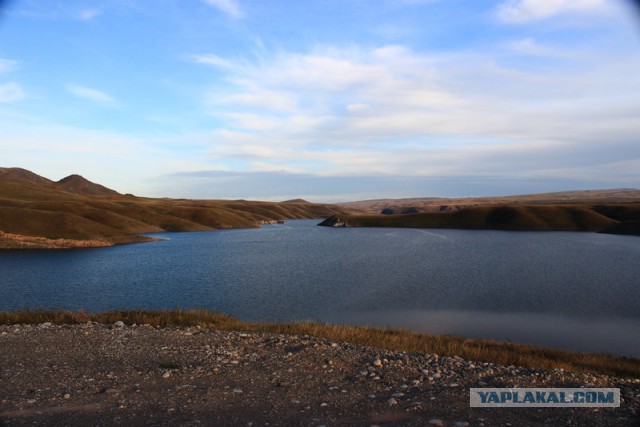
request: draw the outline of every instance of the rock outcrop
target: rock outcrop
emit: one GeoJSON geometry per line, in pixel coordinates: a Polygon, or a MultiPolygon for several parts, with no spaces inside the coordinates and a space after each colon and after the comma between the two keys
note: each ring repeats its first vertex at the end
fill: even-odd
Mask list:
{"type": "Polygon", "coordinates": [[[346,227],[348,226],[347,222],[336,215],[334,215],[329,217],[320,223],[319,222],[318,226],[335,227],[346,227]]]}

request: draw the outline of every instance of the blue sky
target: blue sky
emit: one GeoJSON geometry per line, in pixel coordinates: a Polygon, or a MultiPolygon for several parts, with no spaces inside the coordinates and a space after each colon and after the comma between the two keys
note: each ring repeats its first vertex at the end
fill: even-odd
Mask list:
{"type": "Polygon", "coordinates": [[[278,200],[301,197],[314,201],[338,201],[393,197],[498,195],[578,189],[640,187],[640,16],[625,0],[173,0],[16,0],[4,3],[0,23],[0,167],[20,166],[56,180],[74,172],[124,193],[152,196],[278,200]]]}

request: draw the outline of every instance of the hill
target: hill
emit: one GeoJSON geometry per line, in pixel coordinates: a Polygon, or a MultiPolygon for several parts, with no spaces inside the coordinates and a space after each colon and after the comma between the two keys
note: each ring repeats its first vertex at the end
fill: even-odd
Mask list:
{"type": "Polygon", "coordinates": [[[16,180],[32,182],[41,184],[46,185],[52,185],[53,181],[43,177],[25,169],[19,168],[0,168],[0,180],[16,180]]]}
{"type": "Polygon", "coordinates": [[[74,194],[100,196],[116,196],[120,195],[118,192],[98,184],[92,182],[79,175],[73,174],[62,179],[56,183],[55,187],[74,194]]]}
{"type": "Polygon", "coordinates": [[[631,204],[591,205],[565,204],[550,205],[486,205],[466,207],[456,210],[407,214],[345,215],[337,215],[329,218],[318,225],[337,227],[386,227],[431,228],[490,229],[518,231],[587,231],[617,234],[631,234],[640,235],[640,202],[631,204]]]}
{"type": "Polygon", "coordinates": [[[72,175],[58,182],[54,182],[24,169],[4,168],[0,170],[0,248],[41,248],[107,246],[115,244],[148,241],[148,237],[141,237],[139,233],[170,231],[187,231],[258,227],[262,224],[289,219],[321,218],[336,214],[346,214],[351,210],[334,206],[306,202],[286,203],[247,201],[166,199],[141,198],[129,195],[122,195],[101,185],[93,183],[78,175],[72,175]]]}
{"type": "Polygon", "coordinates": [[[380,199],[341,203],[337,205],[345,208],[366,211],[373,214],[381,213],[392,214],[410,210],[416,210],[420,212],[440,212],[460,210],[468,207],[484,205],[567,205],[623,204],[640,202],[640,189],[609,189],[607,190],[587,190],[505,196],[489,197],[445,198],[434,197],[399,199],[380,199]]]}

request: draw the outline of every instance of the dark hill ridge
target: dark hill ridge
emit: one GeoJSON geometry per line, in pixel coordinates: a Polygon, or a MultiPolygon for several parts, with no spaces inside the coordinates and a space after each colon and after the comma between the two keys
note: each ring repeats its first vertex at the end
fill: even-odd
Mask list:
{"type": "Polygon", "coordinates": [[[595,206],[579,205],[494,205],[474,206],[452,211],[386,215],[339,215],[328,218],[318,225],[336,227],[388,227],[421,228],[491,229],[517,231],[585,231],[621,234],[640,235],[640,203],[625,205],[601,205],[595,206]],[[623,211],[624,219],[619,218],[623,211]]]}
{"type": "Polygon", "coordinates": [[[303,199],[299,198],[297,199],[293,199],[284,201],[281,203],[288,203],[292,204],[299,203],[311,203],[303,199]]]}
{"type": "Polygon", "coordinates": [[[77,174],[72,174],[60,180],[56,183],[56,187],[57,187],[73,194],[99,196],[121,196],[121,194],[113,190],[99,184],[94,183],[77,174]]]}
{"type": "Polygon", "coordinates": [[[0,169],[0,244],[0,248],[42,248],[104,246],[120,243],[140,242],[150,240],[137,234],[148,232],[209,230],[232,228],[249,228],[288,219],[321,218],[336,214],[346,214],[353,211],[329,205],[315,204],[302,201],[294,203],[216,200],[158,199],[124,196],[98,184],[93,183],[78,175],[73,175],[55,183],[28,171],[12,169],[0,169]]]}
{"type": "Polygon", "coordinates": [[[113,190],[99,184],[93,183],[80,175],[74,174],[68,176],[56,182],[48,179],[25,169],[19,168],[0,168],[0,180],[8,180],[23,181],[42,185],[43,186],[54,188],[77,195],[106,196],[121,196],[121,194],[113,190]]]}
{"type": "Polygon", "coordinates": [[[366,211],[377,214],[383,210],[387,212],[400,213],[405,209],[414,208],[421,212],[434,212],[458,210],[474,206],[504,204],[511,205],[560,204],[567,205],[573,204],[592,205],[601,203],[614,204],[640,203],[640,189],[624,188],[620,189],[567,191],[548,193],[491,197],[444,198],[436,197],[399,199],[380,199],[341,203],[339,205],[346,208],[366,211]]]}
{"type": "Polygon", "coordinates": [[[19,168],[0,168],[0,180],[4,180],[8,179],[24,181],[32,182],[42,184],[44,185],[49,184],[54,184],[54,182],[50,180],[25,169],[19,168]]]}

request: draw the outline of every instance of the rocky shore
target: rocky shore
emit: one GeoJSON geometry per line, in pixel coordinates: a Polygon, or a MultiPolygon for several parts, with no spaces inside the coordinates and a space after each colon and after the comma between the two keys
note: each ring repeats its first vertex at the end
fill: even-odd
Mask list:
{"type": "Polygon", "coordinates": [[[156,329],[150,326],[103,325],[90,322],[84,325],[22,325],[0,326],[0,420],[6,425],[251,425],[288,426],[292,425],[505,426],[578,425],[627,426],[640,424],[640,380],[561,371],[528,370],[429,354],[410,354],[330,341],[313,337],[217,331],[194,328],[156,329]],[[622,399],[621,408],[516,408],[469,408],[469,387],[581,387],[620,387],[622,399]]]}

